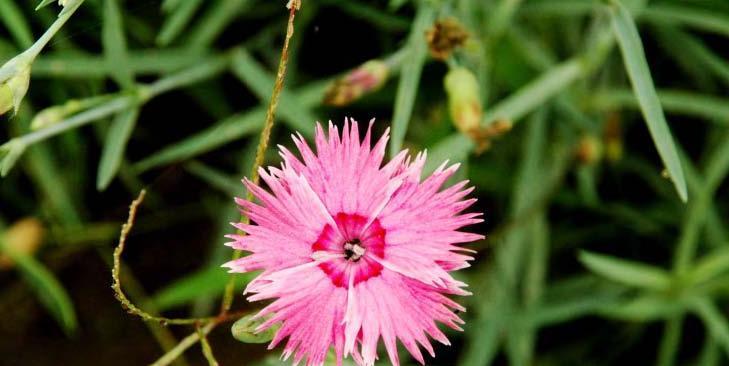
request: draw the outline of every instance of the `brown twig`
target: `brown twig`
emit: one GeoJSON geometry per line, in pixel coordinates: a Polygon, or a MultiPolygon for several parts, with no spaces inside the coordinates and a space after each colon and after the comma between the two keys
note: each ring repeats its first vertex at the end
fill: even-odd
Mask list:
{"type": "Polygon", "coordinates": [[[133,226],[138,206],[143,202],[146,192],[142,190],[137,198],[131,203],[128,218],[122,228],[118,244],[113,253],[113,263],[112,274],[113,282],[112,287],[116,297],[130,314],[136,315],[147,321],[154,321],[164,325],[171,324],[194,324],[198,322],[209,322],[215,318],[184,318],[180,319],[155,316],[142,310],[131,302],[122,290],[120,278],[121,274],[121,256],[124,250],[126,244],[126,240],[133,226]]]}
{"type": "MultiPolygon", "coordinates": [[[[259,180],[258,169],[263,163],[275,118],[275,114],[281,92],[283,88],[287,65],[289,44],[294,32],[294,21],[296,12],[300,7],[300,0],[293,0],[288,4],[289,12],[287,30],[282,50],[279,64],[271,99],[268,106],[264,127],[261,133],[255,159],[251,173],[251,180],[255,185],[259,180]]],[[[221,314],[225,313],[232,307],[235,278],[231,277],[226,286],[221,305],[221,314]]],[[[232,261],[240,258],[241,252],[236,250],[233,254],[232,261]]],[[[248,216],[243,216],[240,221],[247,224],[249,221],[248,216]]],[[[246,197],[249,201],[253,199],[252,192],[248,191],[246,197]]]]}

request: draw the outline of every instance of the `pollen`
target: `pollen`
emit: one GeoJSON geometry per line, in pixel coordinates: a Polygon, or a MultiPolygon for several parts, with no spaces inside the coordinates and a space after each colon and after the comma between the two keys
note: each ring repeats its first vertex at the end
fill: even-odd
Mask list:
{"type": "Polygon", "coordinates": [[[357,262],[364,254],[366,250],[361,244],[361,241],[358,239],[354,239],[346,242],[343,246],[345,255],[345,259],[353,262],[357,262]]]}

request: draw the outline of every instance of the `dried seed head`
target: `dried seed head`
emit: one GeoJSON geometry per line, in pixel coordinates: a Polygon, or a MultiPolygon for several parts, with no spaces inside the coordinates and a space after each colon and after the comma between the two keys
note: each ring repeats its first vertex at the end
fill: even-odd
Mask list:
{"type": "Polygon", "coordinates": [[[442,60],[446,60],[452,53],[455,49],[463,45],[469,37],[468,33],[460,23],[454,18],[447,18],[438,21],[427,31],[426,38],[429,48],[430,53],[435,59],[442,60]]]}

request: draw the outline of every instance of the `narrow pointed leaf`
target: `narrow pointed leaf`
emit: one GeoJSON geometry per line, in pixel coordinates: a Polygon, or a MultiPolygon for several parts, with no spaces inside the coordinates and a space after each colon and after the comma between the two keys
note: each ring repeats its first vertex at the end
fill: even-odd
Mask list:
{"type": "Polygon", "coordinates": [[[104,0],[102,38],[102,42],[104,47],[105,57],[108,68],[112,71],[112,75],[118,84],[125,88],[131,88],[133,85],[133,77],[128,60],[126,41],[121,11],[119,7],[118,0],[104,0]]]}
{"type": "Polygon", "coordinates": [[[667,272],[657,267],[604,255],[584,251],[579,254],[579,260],[591,271],[598,275],[619,283],[630,286],[655,290],[664,290],[670,286],[671,278],[667,272]]]}
{"type": "Polygon", "coordinates": [[[687,189],[686,184],[678,155],[656,91],[646,59],[642,43],[636,26],[630,13],[618,0],[614,0],[612,8],[612,26],[621,50],[626,70],[629,76],[640,107],[654,142],[678,193],[681,201],[687,201],[687,189]]]}
{"type": "Polygon", "coordinates": [[[134,107],[123,111],[116,115],[107,133],[103,148],[102,153],[97,172],[97,189],[102,190],[106,189],[117,172],[124,157],[125,150],[139,115],[139,108],[134,107]]]}
{"type": "Polygon", "coordinates": [[[36,294],[41,302],[61,326],[67,334],[72,334],[77,329],[77,321],[73,303],[65,290],[53,274],[46,267],[31,256],[18,252],[7,246],[4,242],[0,241],[0,251],[9,256],[16,264],[18,269],[28,284],[36,294]]]}
{"type": "Polygon", "coordinates": [[[727,355],[729,355],[729,324],[724,314],[717,309],[716,305],[712,303],[710,299],[704,298],[697,298],[692,303],[692,308],[696,314],[704,323],[712,335],[719,343],[727,355]]]}
{"type": "Polygon", "coordinates": [[[6,26],[9,31],[21,47],[26,48],[30,47],[33,42],[33,36],[30,28],[20,8],[16,5],[14,1],[5,1],[0,1],[0,19],[6,26]]]}
{"type": "Polygon", "coordinates": [[[429,26],[433,23],[435,16],[435,10],[428,4],[423,4],[417,12],[408,40],[406,61],[402,67],[394,106],[394,110],[392,120],[392,136],[390,144],[390,155],[393,156],[398,153],[401,149],[412,113],[424,64],[427,56],[427,46],[425,38],[425,33],[429,26]]]}

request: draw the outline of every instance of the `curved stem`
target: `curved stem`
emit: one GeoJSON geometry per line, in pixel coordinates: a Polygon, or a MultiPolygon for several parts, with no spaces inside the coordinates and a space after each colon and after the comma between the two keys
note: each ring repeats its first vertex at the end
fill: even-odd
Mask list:
{"type": "Polygon", "coordinates": [[[137,198],[131,203],[128,218],[122,228],[118,244],[113,253],[113,263],[112,274],[113,282],[112,287],[117,298],[127,310],[131,314],[136,315],[147,321],[155,321],[164,324],[197,324],[201,322],[209,323],[218,318],[170,318],[155,316],[144,311],[132,303],[126,296],[121,287],[120,275],[121,271],[121,256],[125,247],[126,239],[131,231],[136,215],[138,207],[144,199],[146,191],[142,190],[137,198]]]}

